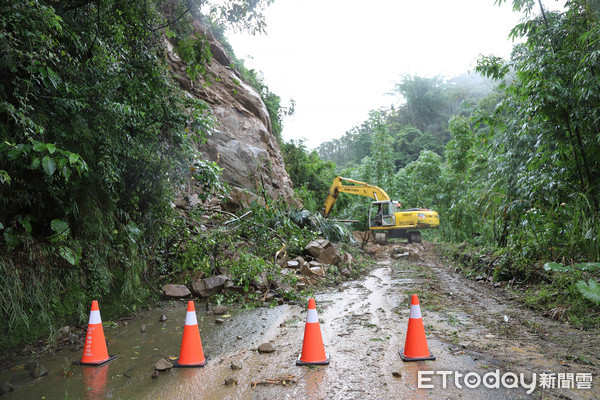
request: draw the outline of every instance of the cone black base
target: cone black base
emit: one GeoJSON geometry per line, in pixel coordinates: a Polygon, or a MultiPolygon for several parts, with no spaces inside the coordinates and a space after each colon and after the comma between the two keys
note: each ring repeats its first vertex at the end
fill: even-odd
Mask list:
{"type": "Polygon", "coordinates": [[[322,361],[308,362],[304,362],[300,360],[300,359],[302,355],[299,355],[297,361],[296,360],[296,365],[328,365],[330,361],[329,355],[327,353],[326,355],[326,359],[322,361]]]}
{"type": "Polygon", "coordinates": [[[429,356],[421,357],[408,357],[404,355],[402,351],[399,351],[399,353],[403,361],[407,362],[414,361],[421,361],[432,360],[436,360],[436,357],[434,356],[430,353],[429,356]]]}
{"type": "Polygon", "coordinates": [[[209,357],[205,355],[205,360],[201,362],[192,364],[182,364],[178,363],[178,359],[172,362],[174,368],[189,368],[204,367],[207,363],[209,359],[209,357]]]}
{"type": "Polygon", "coordinates": [[[95,363],[88,362],[84,362],[77,360],[72,362],[72,365],[82,365],[95,366],[99,366],[111,361],[117,358],[116,354],[111,356],[109,356],[109,358],[103,361],[95,363]]]}

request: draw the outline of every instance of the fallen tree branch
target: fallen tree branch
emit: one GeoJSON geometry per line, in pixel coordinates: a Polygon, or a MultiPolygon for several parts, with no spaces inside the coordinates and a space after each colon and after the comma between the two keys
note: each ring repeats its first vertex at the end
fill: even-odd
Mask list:
{"type": "Polygon", "coordinates": [[[254,391],[256,387],[258,385],[275,385],[279,384],[285,386],[286,386],[291,383],[298,383],[298,381],[296,380],[294,375],[288,375],[286,376],[279,377],[272,379],[267,379],[263,381],[251,382],[250,384],[252,387],[254,391]]]}

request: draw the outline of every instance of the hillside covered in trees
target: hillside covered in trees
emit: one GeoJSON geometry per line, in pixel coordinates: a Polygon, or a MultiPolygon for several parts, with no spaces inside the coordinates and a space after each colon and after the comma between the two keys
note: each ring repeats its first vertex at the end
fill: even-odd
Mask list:
{"type": "MultiPolygon", "coordinates": [[[[416,76],[404,76],[400,82],[395,84],[391,94],[398,99],[395,105],[378,110],[385,123],[391,146],[391,155],[397,168],[403,168],[409,163],[417,159],[421,151],[427,149],[443,155],[444,147],[451,138],[448,122],[453,115],[469,116],[475,107],[482,105],[484,100],[492,93],[495,85],[492,81],[474,73],[466,73],[460,76],[445,80],[439,77],[431,78],[416,76]]],[[[373,144],[372,139],[374,127],[369,120],[353,128],[340,138],[322,143],[316,150],[322,159],[334,162],[340,170],[358,163],[366,156],[371,156],[373,144]]]]}
{"type": "MultiPolygon", "coordinates": [[[[545,309],[581,301],[582,307],[567,307],[574,320],[593,318],[577,310],[600,304],[600,209],[600,71],[597,66],[600,52],[600,10],[595,2],[569,1],[564,12],[541,10],[535,1],[513,1],[513,7],[526,13],[527,19],[512,29],[512,37],[518,40],[508,61],[493,55],[480,56],[475,74],[448,80],[405,75],[392,89],[403,100],[390,107],[372,111],[369,118],[339,139],[321,144],[317,150],[310,151],[301,143],[295,143],[293,150],[303,149],[308,167],[290,173],[293,181],[307,188],[327,187],[337,174],[382,187],[405,207],[428,207],[440,212],[440,230],[428,233],[434,240],[478,245],[473,260],[482,260],[477,254],[489,254],[478,265],[497,280],[512,280],[523,283],[545,282],[541,288],[531,290],[530,303],[545,309]],[[306,172],[324,170],[320,176],[306,172]]],[[[355,229],[364,229],[370,199],[341,194],[333,214],[344,219],[361,218],[355,229]]],[[[307,193],[305,203],[321,206],[327,192],[307,193]]],[[[287,157],[299,158],[293,151],[287,157]]]]}

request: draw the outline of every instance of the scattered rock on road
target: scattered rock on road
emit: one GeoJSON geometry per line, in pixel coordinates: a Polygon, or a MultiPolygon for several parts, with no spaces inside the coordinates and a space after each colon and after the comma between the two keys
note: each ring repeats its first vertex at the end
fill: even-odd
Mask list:
{"type": "Polygon", "coordinates": [[[259,353],[263,354],[267,353],[271,353],[275,352],[275,349],[272,344],[267,342],[260,345],[258,348],[259,353]]]}

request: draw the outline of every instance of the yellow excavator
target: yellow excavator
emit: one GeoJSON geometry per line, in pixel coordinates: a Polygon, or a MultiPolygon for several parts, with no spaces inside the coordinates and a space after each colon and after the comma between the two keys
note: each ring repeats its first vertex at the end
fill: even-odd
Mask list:
{"type": "Polygon", "coordinates": [[[376,243],[385,244],[388,238],[407,238],[409,243],[421,242],[421,233],[413,229],[434,228],[439,227],[439,216],[437,212],[429,209],[415,208],[400,210],[401,205],[396,201],[392,201],[386,192],[379,187],[362,182],[338,176],[334,179],[322,211],[325,217],[329,215],[340,193],[351,193],[376,199],[371,204],[368,221],[370,230],[374,232],[376,243]],[[352,183],[352,185],[346,185],[342,182],[352,183]]]}

